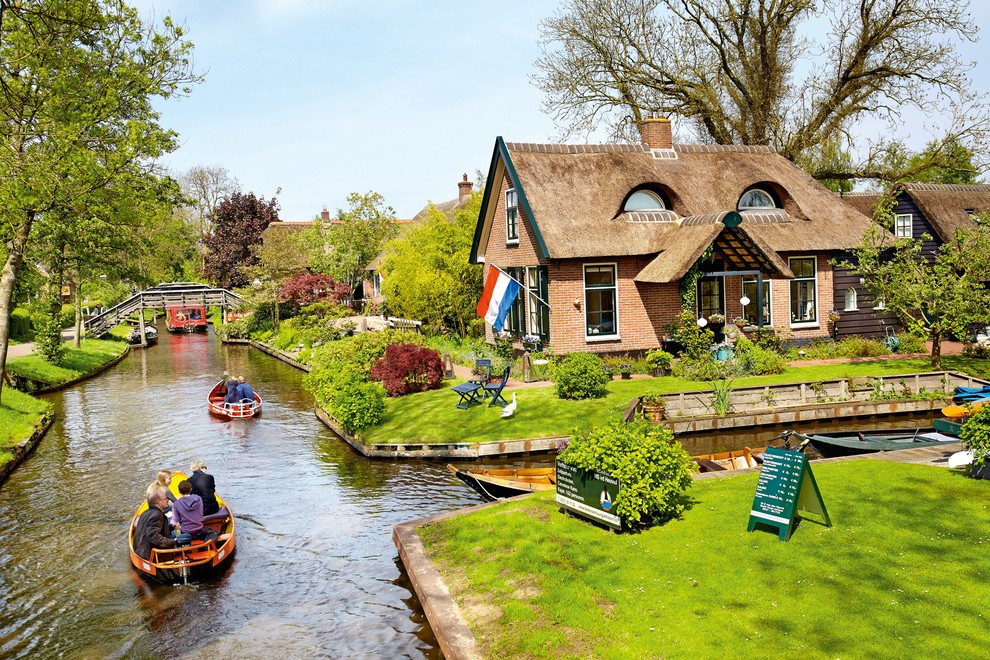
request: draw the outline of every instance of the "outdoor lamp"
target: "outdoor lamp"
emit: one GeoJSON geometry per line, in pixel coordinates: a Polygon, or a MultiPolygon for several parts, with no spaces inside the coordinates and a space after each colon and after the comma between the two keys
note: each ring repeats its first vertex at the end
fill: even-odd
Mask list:
{"type": "Polygon", "coordinates": [[[740,304],[744,307],[750,304],[750,299],[746,296],[744,295],[740,300],[740,304]]]}
{"type": "Polygon", "coordinates": [[[700,328],[704,328],[708,323],[707,319],[703,317],[701,317],[697,319],[697,324],[700,328]]]}

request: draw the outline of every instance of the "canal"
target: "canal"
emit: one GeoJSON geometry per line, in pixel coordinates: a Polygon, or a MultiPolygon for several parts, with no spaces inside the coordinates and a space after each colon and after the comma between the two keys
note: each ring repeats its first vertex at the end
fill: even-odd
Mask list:
{"type": "Polygon", "coordinates": [[[222,346],[212,335],[169,335],[163,332],[159,346],[135,351],[107,373],[49,397],[58,419],[36,450],[0,488],[0,657],[128,658],[201,656],[295,657],[441,657],[440,651],[391,543],[391,528],[397,523],[477,504],[481,499],[444,469],[444,462],[386,462],[363,459],[315,419],[312,398],[302,389],[302,373],[246,346],[222,346]],[[238,549],[229,571],[210,583],[173,587],[150,584],[130,567],[126,545],[126,527],[159,468],[187,470],[192,460],[203,460],[238,518],[238,549]],[[224,369],[245,377],[266,400],[263,417],[223,423],[207,414],[205,396],[224,369]]]}

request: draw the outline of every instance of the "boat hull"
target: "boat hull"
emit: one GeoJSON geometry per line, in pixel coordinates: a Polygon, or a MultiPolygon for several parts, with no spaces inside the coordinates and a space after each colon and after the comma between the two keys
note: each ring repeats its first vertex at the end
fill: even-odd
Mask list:
{"type": "Polygon", "coordinates": [[[254,417],[260,415],[262,411],[263,401],[261,397],[255,391],[254,398],[254,402],[250,404],[244,403],[232,404],[228,405],[224,403],[224,396],[220,393],[224,384],[221,380],[211,390],[208,396],[208,410],[214,415],[228,419],[241,419],[254,417]]]}
{"type": "Polygon", "coordinates": [[[933,428],[894,430],[878,432],[853,432],[810,434],[803,436],[820,455],[827,458],[927,447],[955,442],[959,440],[940,432],[933,428]]]}
{"type": "Polygon", "coordinates": [[[206,332],[207,328],[206,311],[204,307],[179,307],[166,309],[165,320],[166,327],[169,332],[178,333],[206,332]]]}
{"type": "Polygon", "coordinates": [[[474,490],[487,501],[491,501],[536,492],[555,491],[555,468],[544,468],[492,470],[460,470],[449,464],[448,469],[463,482],[474,490]]]}

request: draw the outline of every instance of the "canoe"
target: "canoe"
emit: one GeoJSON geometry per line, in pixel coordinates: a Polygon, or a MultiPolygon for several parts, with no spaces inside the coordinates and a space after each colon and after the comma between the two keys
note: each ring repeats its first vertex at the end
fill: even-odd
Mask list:
{"type": "Polygon", "coordinates": [[[453,473],[462,481],[478,493],[487,501],[506,498],[529,493],[555,490],[556,477],[554,468],[498,469],[474,469],[460,470],[448,463],[447,469],[453,473]]]}
{"type": "Polygon", "coordinates": [[[990,398],[990,385],[978,387],[969,387],[959,386],[955,387],[952,399],[954,403],[960,404],[972,402],[990,398]]]}
{"type": "Polygon", "coordinates": [[[767,449],[763,448],[754,450],[747,447],[745,449],[699,455],[692,457],[699,467],[701,472],[706,472],[752,468],[759,467],[762,463],[762,456],[767,449]]]}
{"type": "Polygon", "coordinates": [[[255,391],[253,403],[244,403],[232,404],[228,406],[224,404],[224,385],[224,381],[221,380],[212,388],[208,396],[208,407],[210,412],[216,415],[230,419],[241,418],[249,418],[260,414],[262,410],[262,406],[263,402],[260,396],[255,391]]]}
{"type": "Polygon", "coordinates": [[[959,405],[948,406],[941,409],[942,414],[950,418],[957,418],[964,417],[980,409],[983,405],[987,403],[990,399],[985,399],[959,405]]]}
{"type": "Polygon", "coordinates": [[[851,431],[805,434],[793,433],[796,438],[806,439],[815,450],[825,458],[918,448],[958,442],[958,438],[938,431],[933,428],[917,428],[913,429],[870,431],[851,431]]]}
{"type": "MultiPolygon", "coordinates": [[[[144,559],[134,552],[134,534],[139,517],[149,507],[146,501],[139,506],[129,528],[128,539],[129,553],[132,565],[141,573],[163,583],[173,583],[204,580],[224,570],[233,555],[236,544],[234,516],[228,504],[217,494],[217,500],[221,507],[218,513],[204,517],[204,525],[212,528],[218,533],[218,542],[193,541],[189,546],[166,549],[152,549],[150,558],[144,559]]],[[[179,498],[177,485],[187,478],[184,474],[175,472],[169,488],[179,498]]]]}

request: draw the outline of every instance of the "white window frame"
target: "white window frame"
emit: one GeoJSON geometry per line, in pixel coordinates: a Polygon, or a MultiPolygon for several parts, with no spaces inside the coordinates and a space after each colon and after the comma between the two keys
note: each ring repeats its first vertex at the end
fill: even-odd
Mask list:
{"type": "Polygon", "coordinates": [[[788,282],[788,316],[791,328],[819,328],[820,324],[818,314],[818,308],[820,302],[818,280],[818,259],[816,255],[806,255],[802,256],[788,257],[788,267],[794,260],[804,260],[811,259],[814,264],[814,278],[796,278],[788,282]],[[791,286],[795,281],[814,281],[815,305],[815,319],[808,321],[792,321],[793,297],[791,286]]]}
{"type": "MultiPolygon", "coordinates": [[[[617,262],[597,262],[595,263],[586,263],[582,265],[583,292],[582,305],[583,324],[585,329],[585,341],[590,343],[595,342],[620,340],[619,315],[618,274],[618,269],[617,262]],[[588,334],[587,305],[588,298],[587,296],[589,289],[587,285],[587,269],[590,267],[601,267],[604,266],[612,267],[614,275],[612,288],[614,292],[614,301],[615,329],[613,334],[604,334],[592,335],[588,334]]],[[[596,287],[590,290],[595,291],[604,289],[604,287],[596,287]]]]}
{"type": "Polygon", "coordinates": [[[373,275],[372,284],[372,288],[373,296],[377,297],[381,295],[381,284],[382,282],[380,274],[376,271],[373,275]]]}
{"type": "MultiPolygon", "coordinates": [[[[763,278],[763,284],[766,290],[763,302],[763,307],[766,318],[764,322],[764,327],[772,327],[773,323],[772,296],[772,281],[768,278],[763,278]]],[[[755,292],[757,285],[757,280],[755,276],[747,276],[742,279],[742,288],[745,296],[745,291],[746,285],[752,283],[755,292]]],[[[750,304],[745,307],[752,306],[754,319],[751,321],[747,319],[748,323],[753,326],[757,325],[758,319],[756,318],[756,298],[751,298],[750,304]]]]}
{"type": "Polygon", "coordinates": [[[752,211],[756,212],[780,208],[777,203],[775,196],[765,189],[757,187],[747,189],[740,197],[737,205],[738,211],[752,211]],[[743,206],[742,202],[746,196],[758,192],[764,195],[770,200],[771,206],[743,206]]]}
{"type": "Polygon", "coordinates": [[[858,292],[855,286],[849,286],[844,293],[844,304],[843,311],[858,311],[858,292]]]}
{"type": "Polygon", "coordinates": [[[894,214],[894,233],[896,238],[900,239],[907,238],[909,239],[913,237],[913,215],[909,213],[910,214],[894,214]],[[902,223],[905,219],[907,223],[906,234],[902,223]]]}
{"type": "Polygon", "coordinates": [[[505,218],[506,237],[506,245],[517,245],[519,242],[519,220],[518,197],[515,188],[510,188],[505,191],[506,219],[505,218]],[[510,225],[514,230],[514,235],[510,235],[510,225]],[[510,204],[510,194],[515,202],[510,204]],[[510,210],[513,217],[510,224],[510,210]]]}

